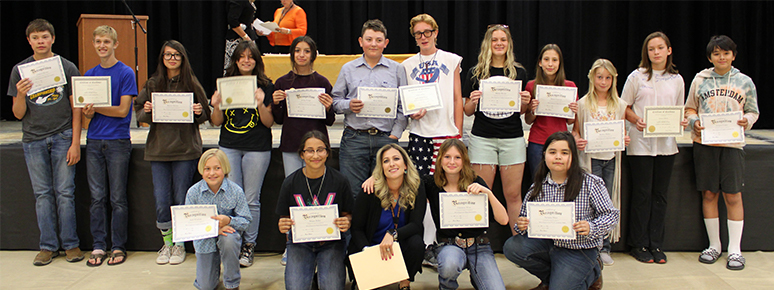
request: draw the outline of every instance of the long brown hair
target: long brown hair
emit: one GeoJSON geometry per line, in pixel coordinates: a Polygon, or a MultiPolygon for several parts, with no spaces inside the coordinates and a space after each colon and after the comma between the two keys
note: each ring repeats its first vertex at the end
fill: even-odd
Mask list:
{"type": "Polygon", "coordinates": [[[170,47],[180,53],[182,58],[181,63],[180,70],[178,91],[185,91],[192,92],[196,90],[196,88],[201,86],[191,67],[186,49],[181,43],[175,40],[167,40],[162,46],[158,58],[157,68],[151,78],[147,81],[145,86],[152,92],[166,91],[168,80],[167,68],[164,63],[164,52],[166,47],[170,47]]]}
{"type": "Polygon", "coordinates": [[[574,201],[580,192],[582,185],[584,172],[581,166],[575,139],[571,133],[566,131],[562,131],[554,133],[548,137],[542,150],[542,158],[533,182],[533,189],[528,201],[535,201],[543,192],[542,188],[544,180],[550,171],[546,164],[545,156],[548,148],[551,143],[559,141],[567,141],[571,154],[570,167],[567,173],[567,181],[565,185],[564,201],[574,201]]]}
{"type": "MultiPolygon", "coordinates": [[[[648,42],[655,38],[662,38],[666,44],[667,48],[672,48],[671,43],[669,39],[663,32],[658,31],[650,34],[646,37],[644,41],[642,46],[641,57],[641,61],[638,67],[645,68],[648,75],[648,80],[652,79],[653,71],[652,64],[650,61],[648,53],[648,42]]],[[[665,67],[665,73],[675,74],[679,73],[676,66],[673,62],[673,54],[669,54],[667,57],[667,61],[665,67]]]]}
{"type": "Polygon", "coordinates": [[[241,75],[237,63],[245,51],[250,51],[252,57],[256,63],[251,73],[253,75],[257,76],[257,86],[265,86],[272,82],[265,74],[265,66],[260,52],[256,44],[252,41],[243,41],[238,44],[233,53],[226,71],[225,76],[237,76],[241,75]]]}
{"type": "Polygon", "coordinates": [[[436,167],[434,175],[435,185],[442,189],[449,183],[442,165],[440,167],[440,161],[449,149],[456,148],[460,154],[462,161],[459,181],[458,182],[458,191],[466,191],[468,186],[475,181],[477,175],[471,165],[468,153],[464,143],[458,139],[448,139],[441,144],[437,155],[439,160],[436,163],[436,167]]]}
{"type": "Polygon", "coordinates": [[[561,50],[557,44],[547,44],[540,51],[536,66],[536,76],[534,80],[535,85],[547,85],[564,86],[565,84],[566,76],[564,66],[563,54],[562,54],[561,50]],[[548,83],[548,77],[540,65],[544,54],[547,50],[553,50],[558,54],[559,58],[559,67],[556,73],[556,76],[553,83],[548,83]]]}

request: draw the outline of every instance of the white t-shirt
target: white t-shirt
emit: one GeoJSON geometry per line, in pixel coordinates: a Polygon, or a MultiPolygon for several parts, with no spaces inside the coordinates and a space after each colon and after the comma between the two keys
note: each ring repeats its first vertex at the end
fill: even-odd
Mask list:
{"type": "Polygon", "coordinates": [[[420,55],[420,53],[405,60],[402,64],[406,72],[408,81],[408,85],[412,85],[428,83],[439,83],[443,107],[437,110],[429,111],[419,120],[411,120],[411,127],[410,132],[426,138],[460,135],[455,123],[454,116],[454,76],[455,71],[462,61],[462,57],[455,54],[438,49],[433,55],[420,55]]]}

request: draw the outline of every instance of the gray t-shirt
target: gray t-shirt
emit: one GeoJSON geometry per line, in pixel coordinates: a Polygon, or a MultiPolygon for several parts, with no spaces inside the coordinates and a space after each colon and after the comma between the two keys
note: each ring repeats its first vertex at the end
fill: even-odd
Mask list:
{"type": "MultiPolygon", "coordinates": [[[[72,81],[71,76],[80,76],[80,73],[75,65],[65,58],[61,58],[62,63],[65,74],[68,81],[66,85],[56,87],[44,90],[26,97],[27,110],[25,115],[22,119],[23,131],[23,137],[22,141],[25,143],[40,140],[72,128],[72,110],[69,97],[72,93],[71,85],[72,81]]],[[[14,97],[17,95],[16,85],[21,79],[17,66],[36,61],[32,56],[30,56],[13,67],[9,82],[7,95],[14,97]]]]}

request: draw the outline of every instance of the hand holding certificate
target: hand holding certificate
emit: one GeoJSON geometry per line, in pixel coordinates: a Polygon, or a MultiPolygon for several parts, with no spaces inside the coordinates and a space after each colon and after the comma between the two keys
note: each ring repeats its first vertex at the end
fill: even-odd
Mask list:
{"type": "Polygon", "coordinates": [[[479,103],[479,109],[482,111],[518,112],[520,112],[521,102],[521,97],[519,93],[521,92],[522,82],[519,80],[515,81],[510,79],[506,80],[492,80],[488,79],[480,81],[480,89],[482,93],[481,99],[479,103]]]}
{"type": "Polygon", "coordinates": [[[256,108],[258,104],[255,98],[255,91],[257,87],[257,80],[255,76],[249,75],[251,76],[236,76],[221,78],[217,78],[217,88],[221,96],[220,110],[242,108],[256,108]]]}
{"type": "Polygon", "coordinates": [[[537,85],[535,89],[535,97],[539,102],[535,114],[539,116],[549,116],[570,119],[574,118],[575,114],[569,107],[570,104],[576,101],[577,91],[577,87],[537,85]]]}
{"type": "Polygon", "coordinates": [[[364,106],[356,116],[361,117],[394,119],[396,117],[398,94],[398,88],[392,88],[360,87],[358,87],[357,99],[361,100],[364,106]]]}
{"type": "Polygon", "coordinates": [[[338,205],[319,206],[290,207],[290,216],[294,223],[291,229],[293,243],[299,243],[323,241],[340,240],[341,236],[340,231],[334,222],[338,216],[338,205]]]}
{"type": "Polygon", "coordinates": [[[219,230],[218,225],[219,221],[211,218],[217,215],[217,209],[216,205],[181,205],[171,207],[173,235],[173,242],[180,242],[196,240],[208,238],[217,237],[219,230]]]}
{"type": "Polygon", "coordinates": [[[740,143],[745,141],[744,132],[744,128],[736,123],[743,118],[743,112],[739,111],[735,111],[733,112],[699,114],[701,124],[704,128],[701,132],[701,144],[717,144],[740,143]]]}
{"type": "Polygon", "coordinates": [[[588,153],[619,151],[625,150],[625,127],[624,120],[617,120],[613,121],[593,122],[587,122],[583,124],[584,136],[588,142],[584,151],[588,153]]]}
{"type": "Polygon", "coordinates": [[[111,76],[72,76],[73,102],[73,106],[81,108],[89,104],[93,104],[94,107],[108,107],[112,106],[111,76]]]}
{"type": "Polygon", "coordinates": [[[683,119],[684,110],[684,106],[644,106],[644,117],[646,124],[645,130],[643,130],[643,137],[647,138],[660,137],[681,137],[684,131],[681,123],[683,119]]]}
{"type": "Polygon", "coordinates": [[[528,238],[559,239],[574,240],[576,236],[572,226],[575,222],[575,202],[527,202],[526,206],[527,210],[527,216],[529,220],[528,233],[528,238]]]}
{"type": "Polygon", "coordinates": [[[193,123],[193,93],[178,92],[172,93],[167,93],[153,92],[151,95],[153,107],[152,114],[152,122],[157,123],[193,123]]]}
{"type": "Polygon", "coordinates": [[[319,119],[326,119],[326,110],[324,105],[319,100],[318,96],[325,93],[325,88],[306,88],[304,89],[292,89],[285,91],[286,95],[286,101],[288,117],[319,119]]]}
{"type": "Polygon", "coordinates": [[[54,87],[64,85],[68,83],[64,71],[60,56],[56,55],[56,56],[28,63],[18,66],[18,69],[21,79],[29,78],[32,83],[32,88],[28,91],[27,95],[31,95],[38,92],[54,87]]]}
{"type": "Polygon", "coordinates": [[[489,228],[489,217],[488,194],[469,194],[466,192],[443,192],[439,194],[439,204],[440,226],[442,229],[455,228],[489,228]]]}
{"type": "Polygon", "coordinates": [[[352,267],[359,289],[374,289],[408,279],[408,274],[399,243],[395,241],[392,245],[393,257],[387,260],[381,259],[380,246],[365,247],[362,252],[356,253],[349,256],[352,267]]]}
{"type": "Polygon", "coordinates": [[[442,108],[442,102],[438,83],[426,83],[428,84],[410,85],[399,87],[402,107],[404,115],[410,115],[418,112],[422,109],[426,109],[428,111],[434,110],[442,108]]]}

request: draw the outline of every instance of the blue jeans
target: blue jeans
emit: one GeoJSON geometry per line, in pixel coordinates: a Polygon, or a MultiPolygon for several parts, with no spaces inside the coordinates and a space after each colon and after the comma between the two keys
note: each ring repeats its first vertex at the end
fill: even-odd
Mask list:
{"type": "Polygon", "coordinates": [[[361,185],[366,179],[370,177],[375,165],[377,164],[375,160],[377,151],[385,145],[392,143],[398,143],[398,141],[389,137],[388,133],[381,133],[374,135],[357,131],[348,128],[343,131],[340,147],[340,153],[339,158],[341,173],[348,178],[355,199],[361,190],[361,185]]]}
{"type": "Polygon", "coordinates": [[[531,142],[529,142],[527,148],[527,164],[529,167],[531,175],[530,183],[533,183],[536,172],[543,159],[542,154],[543,145],[531,142]]]}
{"type": "Polygon", "coordinates": [[[180,205],[184,204],[187,191],[193,184],[193,178],[197,171],[198,159],[183,161],[151,161],[151,165],[154,197],[156,202],[157,228],[161,230],[168,230],[172,228],[171,215],[170,207],[174,205],[180,205]]]}
{"type": "Polygon", "coordinates": [[[232,149],[222,147],[218,148],[227,155],[231,168],[228,178],[240,186],[244,190],[249,209],[253,218],[244,234],[244,242],[254,244],[257,238],[260,222],[260,215],[261,207],[260,198],[262,185],[271,160],[271,151],[248,151],[232,149]]]}
{"type": "Polygon", "coordinates": [[[294,244],[291,239],[286,243],[287,255],[287,264],[285,268],[285,286],[287,290],[305,289],[310,289],[316,268],[317,271],[319,290],[334,289],[344,289],[345,281],[345,268],[344,259],[346,258],[345,241],[334,241],[324,242],[322,245],[318,242],[314,242],[294,244]]]}
{"type": "Polygon", "coordinates": [[[112,214],[110,231],[113,250],[126,250],[128,216],[127,189],[128,172],[132,147],[130,139],[103,140],[93,139],[87,139],[86,154],[89,188],[91,193],[90,220],[91,231],[93,238],[93,248],[107,250],[106,243],[106,237],[108,232],[107,223],[107,197],[109,192],[112,214]]]}
{"type": "Polygon", "coordinates": [[[198,289],[207,290],[214,289],[218,286],[220,278],[221,261],[223,265],[223,274],[224,286],[229,289],[239,287],[241,279],[239,257],[241,246],[241,235],[237,232],[226,236],[218,235],[217,252],[211,253],[196,253],[197,260],[196,265],[196,279],[193,285],[198,289]]]}
{"type": "Polygon", "coordinates": [[[598,248],[584,249],[577,250],[555,247],[552,239],[533,239],[523,235],[515,235],[508,239],[504,245],[503,252],[508,259],[526,270],[538,278],[551,289],[588,289],[601,274],[601,268],[597,260],[598,248]]]}
{"type": "Polygon", "coordinates": [[[41,140],[23,143],[23,149],[26,163],[34,195],[36,201],[35,206],[40,235],[39,246],[41,250],[57,251],[60,247],[61,238],[61,247],[67,250],[79,247],[79,240],[76,230],[77,225],[76,218],[74,197],[75,185],[75,166],[67,166],[67,154],[72,142],[72,128],[59,133],[54,134],[41,140]]]}
{"type": "Polygon", "coordinates": [[[297,152],[282,152],[283,163],[284,173],[285,177],[287,177],[294,172],[306,165],[297,152]]]}
{"type": "Polygon", "coordinates": [[[496,263],[490,244],[482,244],[463,249],[455,245],[446,245],[441,248],[437,258],[438,260],[438,271],[439,289],[457,289],[459,286],[457,282],[457,278],[466,267],[470,272],[470,279],[475,288],[479,290],[494,289],[505,289],[504,283],[496,263]]]}
{"type": "MultiPolygon", "coordinates": [[[[615,158],[608,160],[601,160],[591,158],[591,165],[592,173],[597,176],[603,179],[606,188],[612,199],[612,193],[614,180],[615,164],[615,158]]],[[[603,239],[603,247],[601,251],[609,253],[611,249],[610,238],[609,236],[603,239]]]]}

